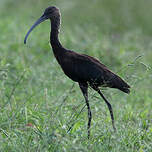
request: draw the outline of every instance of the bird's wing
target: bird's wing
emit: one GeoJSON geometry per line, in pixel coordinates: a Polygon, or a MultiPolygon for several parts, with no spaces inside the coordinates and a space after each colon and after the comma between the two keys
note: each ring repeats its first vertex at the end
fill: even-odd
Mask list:
{"type": "Polygon", "coordinates": [[[88,81],[90,84],[95,83],[97,87],[98,86],[102,85],[114,88],[117,88],[127,93],[129,93],[129,90],[130,86],[122,79],[117,75],[115,74],[111,71],[104,65],[98,60],[94,58],[87,55],[75,53],[72,53],[72,59],[71,57],[73,64],[73,77],[75,77],[79,82],[83,82],[88,81]]]}
{"type": "Polygon", "coordinates": [[[72,53],[72,59],[74,71],[76,77],[83,81],[93,81],[97,80],[101,82],[105,81],[105,80],[110,76],[108,75],[112,73],[110,70],[108,70],[106,66],[101,63],[100,62],[100,61],[94,58],[87,55],[75,53],[72,53]]]}
{"type": "Polygon", "coordinates": [[[97,59],[94,57],[88,56],[90,55],[83,54],[82,55],[90,60],[95,63],[98,64],[98,65],[103,67],[107,69],[108,68],[97,59]]]}

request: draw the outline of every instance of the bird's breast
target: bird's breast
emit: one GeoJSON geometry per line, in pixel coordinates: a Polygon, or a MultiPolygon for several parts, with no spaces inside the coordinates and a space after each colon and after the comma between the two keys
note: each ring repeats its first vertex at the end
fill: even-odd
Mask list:
{"type": "Polygon", "coordinates": [[[62,69],[66,76],[67,76],[74,81],[79,82],[79,79],[76,74],[76,67],[73,61],[66,59],[64,59],[64,61],[63,59],[61,63],[59,63],[62,69]]]}

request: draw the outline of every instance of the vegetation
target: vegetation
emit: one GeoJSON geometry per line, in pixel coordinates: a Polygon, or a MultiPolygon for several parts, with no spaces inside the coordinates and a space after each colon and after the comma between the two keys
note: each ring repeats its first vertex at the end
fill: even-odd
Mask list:
{"type": "Polygon", "coordinates": [[[120,0],[95,0],[91,1],[87,0],[78,0],[74,1],[62,0],[44,0],[25,0],[0,0],[0,18],[1,16],[0,29],[1,33],[0,38],[0,152],[32,152],[39,151],[41,152],[56,151],[78,152],[76,151],[105,152],[152,152],[152,147],[152,69],[152,22],[151,18],[152,10],[152,1],[133,0],[128,0],[124,1],[120,0]],[[44,9],[51,5],[56,5],[61,9],[62,17],[62,25],[60,35],[60,39],[63,45],[67,48],[99,58],[110,69],[125,79],[132,86],[130,95],[127,95],[115,89],[101,89],[112,105],[114,111],[117,133],[113,132],[111,121],[108,109],[106,105],[96,92],[89,90],[89,96],[93,117],[90,140],[87,139],[87,111],[83,97],[77,84],[73,82],[65,76],[54,57],[49,44],[50,23],[48,21],[42,24],[34,30],[28,40],[27,45],[23,44],[24,37],[27,31],[30,27],[42,13],[44,9]]]}

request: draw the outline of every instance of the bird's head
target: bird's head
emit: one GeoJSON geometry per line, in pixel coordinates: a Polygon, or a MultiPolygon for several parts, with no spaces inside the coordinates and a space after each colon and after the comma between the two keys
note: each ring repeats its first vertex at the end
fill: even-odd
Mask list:
{"type": "Polygon", "coordinates": [[[59,16],[60,12],[59,13],[59,9],[54,6],[49,6],[51,7],[46,8],[43,15],[47,18],[45,19],[54,19],[54,18],[59,16]]]}
{"type": "Polygon", "coordinates": [[[49,6],[51,7],[46,8],[42,16],[32,25],[30,29],[27,33],[24,40],[24,44],[26,44],[26,41],[29,35],[34,28],[38,25],[44,21],[48,19],[53,20],[55,18],[60,16],[60,14],[59,9],[54,6],[49,6]]]}

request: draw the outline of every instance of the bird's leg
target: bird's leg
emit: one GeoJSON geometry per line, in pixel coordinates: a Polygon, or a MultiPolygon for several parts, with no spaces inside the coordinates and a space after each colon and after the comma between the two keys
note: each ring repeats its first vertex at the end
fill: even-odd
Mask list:
{"type": "Polygon", "coordinates": [[[85,99],[88,110],[88,140],[90,136],[90,129],[92,116],[90,107],[88,97],[88,84],[86,83],[79,83],[79,85],[85,99]]]}
{"type": "Polygon", "coordinates": [[[111,116],[112,124],[114,131],[116,131],[116,129],[114,123],[114,119],[112,107],[111,105],[101,92],[99,89],[97,90],[96,90],[104,100],[105,101],[107,105],[111,116]]]}

